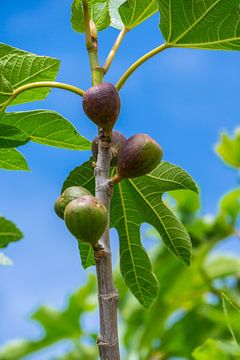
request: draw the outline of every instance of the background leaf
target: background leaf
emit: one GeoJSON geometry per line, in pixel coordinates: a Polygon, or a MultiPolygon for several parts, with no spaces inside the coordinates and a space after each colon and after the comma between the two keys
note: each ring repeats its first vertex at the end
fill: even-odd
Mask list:
{"type": "Polygon", "coordinates": [[[227,296],[227,295],[223,293],[222,296],[223,308],[229,329],[235,341],[240,345],[240,331],[239,327],[240,319],[240,307],[233,303],[227,296]]]}
{"type": "Polygon", "coordinates": [[[11,242],[15,242],[21,239],[23,235],[21,231],[19,230],[15,224],[8,220],[3,217],[0,217],[0,248],[4,248],[11,242]]]}
{"type": "Polygon", "coordinates": [[[183,47],[209,49],[236,50],[240,50],[240,28],[239,24],[240,18],[239,0],[188,0],[157,0],[161,15],[160,28],[167,43],[175,47],[183,47]]]}
{"type": "Polygon", "coordinates": [[[213,359],[222,360],[239,359],[240,353],[239,349],[233,344],[229,343],[224,343],[220,341],[213,339],[208,339],[203,345],[194,350],[193,354],[192,354],[194,359],[197,360],[206,360],[213,359]]]}
{"type": "MultiPolygon", "coordinates": [[[[0,43],[0,105],[4,104],[11,94],[11,90],[14,90],[21,86],[32,82],[43,81],[55,81],[59,68],[60,63],[57,59],[49,58],[51,57],[40,56],[15,48],[5,44],[0,43]]],[[[43,100],[49,93],[49,88],[37,88],[25,92],[19,95],[11,104],[11,105],[24,103],[37,100],[43,100]]]]}
{"type": "Polygon", "coordinates": [[[224,162],[228,165],[238,169],[240,168],[240,129],[238,128],[234,131],[234,136],[231,138],[227,133],[223,132],[221,136],[220,142],[216,145],[215,149],[217,153],[224,162]]]}
{"type": "Polygon", "coordinates": [[[5,255],[4,254],[0,252],[0,265],[3,266],[9,266],[13,264],[10,258],[5,255]]]}
{"type": "Polygon", "coordinates": [[[85,138],[79,135],[77,131],[70,122],[69,122],[59,114],[53,111],[47,110],[35,110],[33,111],[5,113],[0,113],[0,123],[17,127],[19,129],[29,136],[31,140],[37,143],[68,149],[79,150],[90,150],[91,143],[85,138]]]}
{"type": "Polygon", "coordinates": [[[0,148],[10,148],[19,146],[24,144],[28,142],[30,139],[28,136],[19,129],[13,126],[2,124],[0,122],[0,148]]]}
{"type": "Polygon", "coordinates": [[[13,170],[25,170],[29,171],[29,168],[25,159],[21,153],[15,149],[0,149],[0,169],[13,170]]]}
{"type": "MultiPolygon", "coordinates": [[[[92,20],[93,20],[98,31],[104,30],[106,28],[110,25],[110,18],[108,8],[108,1],[95,0],[91,0],[90,2],[89,0],[89,6],[90,16],[92,20]]],[[[72,6],[72,14],[71,19],[72,27],[75,31],[83,33],[85,31],[84,26],[84,20],[82,4],[82,0],[74,0],[72,6]]]]}

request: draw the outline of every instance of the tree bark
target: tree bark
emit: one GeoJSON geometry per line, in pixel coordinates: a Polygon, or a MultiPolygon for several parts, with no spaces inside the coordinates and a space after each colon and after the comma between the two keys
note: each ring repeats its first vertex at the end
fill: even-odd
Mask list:
{"type": "MultiPolygon", "coordinates": [[[[99,249],[95,250],[95,255],[98,284],[99,311],[100,315],[100,334],[97,342],[101,360],[120,360],[117,319],[118,293],[114,286],[113,279],[109,231],[109,224],[106,230],[99,242],[99,249]]],[[[95,171],[96,188],[95,195],[105,206],[109,215],[110,209],[110,205],[112,193],[112,184],[108,181],[111,157],[111,143],[104,138],[104,134],[99,134],[98,155],[95,171]]]]}

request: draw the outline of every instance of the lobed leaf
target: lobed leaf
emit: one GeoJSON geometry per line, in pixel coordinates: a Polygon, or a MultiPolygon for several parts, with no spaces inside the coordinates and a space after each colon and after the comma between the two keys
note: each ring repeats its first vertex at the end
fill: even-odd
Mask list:
{"type": "Polygon", "coordinates": [[[19,240],[21,239],[23,235],[21,231],[19,230],[15,224],[1,216],[0,217],[0,248],[5,248],[10,242],[14,242],[19,240]]]}
{"type": "Polygon", "coordinates": [[[157,0],[161,16],[160,28],[167,43],[175,47],[180,47],[222,50],[240,50],[240,9],[238,0],[173,0],[157,0]]]}
{"type": "MultiPolygon", "coordinates": [[[[114,187],[114,193],[111,206],[110,215],[110,226],[117,229],[120,240],[120,266],[122,275],[126,283],[138,300],[145,308],[149,308],[157,295],[158,289],[158,284],[152,270],[151,262],[146,252],[141,243],[140,230],[141,223],[148,223],[154,226],[162,238],[167,248],[183,262],[189,265],[191,256],[191,243],[189,235],[181,223],[169,209],[162,200],[162,194],[166,191],[178,189],[188,189],[197,192],[197,188],[192,179],[185,171],[178,167],[163,161],[154,171],[145,176],[133,179],[126,179],[114,187]]],[[[74,169],[65,181],[63,185],[63,190],[70,186],[77,185],[83,186],[94,193],[94,177],[91,161],[88,161],[81,166],[74,169]]],[[[81,259],[86,266],[86,255],[81,259]]]]}
{"type": "MultiPolygon", "coordinates": [[[[10,46],[2,43],[0,43],[0,105],[4,105],[4,104],[12,94],[14,90],[23,85],[34,82],[43,81],[54,81],[58,73],[60,62],[56,59],[48,57],[36,55],[10,46]]],[[[10,105],[20,104],[32,101],[45,99],[49,92],[49,88],[38,88],[36,89],[28,90],[19,95],[10,105]]]]}
{"type": "Polygon", "coordinates": [[[32,111],[5,113],[0,113],[0,123],[16,127],[23,132],[33,141],[37,143],[61,148],[77,150],[89,150],[91,143],[85,138],[79,135],[77,131],[72,124],[56,112],[48,110],[36,110],[32,111]]]}
{"type": "Polygon", "coordinates": [[[0,149],[0,169],[13,170],[25,170],[29,171],[29,168],[26,161],[24,157],[20,152],[15,149],[11,149],[0,149]]]}

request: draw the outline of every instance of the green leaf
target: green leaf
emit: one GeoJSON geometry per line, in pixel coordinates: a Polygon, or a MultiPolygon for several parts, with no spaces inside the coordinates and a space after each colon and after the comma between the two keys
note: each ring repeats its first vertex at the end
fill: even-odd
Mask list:
{"type": "Polygon", "coordinates": [[[205,49],[240,50],[240,29],[239,25],[240,17],[239,0],[180,0],[157,0],[161,15],[160,28],[167,43],[175,47],[197,48],[205,49]]]}
{"type": "MultiPolygon", "coordinates": [[[[7,99],[11,96],[14,90],[26,84],[41,81],[54,81],[58,72],[60,62],[56,59],[44,56],[40,56],[0,43],[0,105],[3,105],[7,99]]],[[[36,89],[28,90],[18,96],[10,105],[20,104],[32,101],[41,100],[47,96],[49,92],[49,88],[38,88],[36,89]]]]}
{"type": "Polygon", "coordinates": [[[96,280],[94,276],[90,276],[87,284],[70,296],[66,307],[63,311],[44,306],[40,307],[32,316],[32,319],[38,322],[43,329],[43,335],[40,339],[25,341],[14,341],[9,343],[0,349],[0,360],[17,360],[36,351],[43,349],[63,339],[69,339],[74,341],[78,341],[83,332],[81,328],[80,322],[82,315],[94,310],[96,306],[92,296],[96,290],[96,280]]]}
{"type": "Polygon", "coordinates": [[[220,142],[216,145],[215,149],[217,153],[224,162],[228,165],[234,167],[238,169],[240,168],[240,128],[237,128],[234,133],[234,136],[231,138],[227,133],[223,132],[221,136],[220,142]]]}
{"type": "Polygon", "coordinates": [[[27,143],[30,139],[26,134],[16,127],[8,125],[2,124],[0,122],[0,148],[11,148],[19,146],[24,144],[27,143]]]}
{"type": "MultiPolygon", "coordinates": [[[[123,277],[126,283],[130,288],[133,293],[144,307],[149,308],[153,301],[157,297],[158,286],[147,254],[141,243],[140,234],[140,227],[142,223],[148,223],[154,226],[160,234],[165,244],[170,251],[186,264],[190,264],[191,250],[191,242],[186,230],[183,226],[167,207],[162,200],[162,192],[179,189],[188,189],[197,192],[197,188],[191,177],[182,169],[166,162],[162,162],[157,168],[148,175],[138,178],[125,180],[115,186],[111,207],[110,220],[110,226],[117,229],[120,240],[120,264],[123,277]]],[[[70,186],[76,185],[80,185],[85,187],[94,194],[94,177],[91,161],[88,161],[81,166],[73,170],[64,183],[63,190],[70,186]]]]}
{"type": "Polygon", "coordinates": [[[126,28],[131,29],[135,27],[157,12],[158,8],[156,0],[127,0],[120,6],[119,11],[121,18],[122,21],[126,28]]]}
{"type": "Polygon", "coordinates": [[[9,266],[13,264],[10,258],[5,255],[4,254],[0,252],[0,265],[3,266],[9,266]]]}
{"type": "Polygon", "coordinates": [[[89,244],[78,241],[78,244],[80,255],[83,268],[86,269],[91,266],[96,265],[93,253],[93,250],[91,246],[89,246],[89,244]]]}
{"type": "Polygon", "coordinates": [[[229,276],[232,275],[238,276],[240,273],[240,259],[237,258],[232,256],[221,256],[219,255],[207,261],[204,265],[204,270],[209,278],[212,279],[229,276]]]}
{"type": "MultiPolygon", "coordinates": [[[[92,0],[89,3],[90,18],[94,21],[97,30],[99,31],[103,30],[109,26],[110,24],[110,18],[108,8],[108,1],[96,0],[92,0]]],[[[74,0],[72,6],[72,14],[71,18],[72,28],[76,31],[81,33],[85,32],[84,23],[83,9],[82,4],[82,0],[74,0]]]]}
{"type": "Polygon", "coordinates": [[[25,170],[29,171],[29,168],[25,159],[22,154],[15,149],[0,149],[0,169],[13,170],[25,170]]]}
{"type": "Polygon", "coordinates": [[[220,202],[220,206],[219,215],[220,216],[224,218],[225,222],[233,226],[234,227],[236,223],[240,213],[240,188],[233,190],[225,195],[224,196],[221,200],[220,202]]]}
{"type": "Polygon", "coordinates": [[[15,242],[21,239],[23,235],[21,231],[19,230],[15,224],[8,220],[3,217],[0,216],[0,248],[4,248],[11,242],[15,242]]]}
{"type": "Polygon", "coordinates": [[[208,339],[203,345],[195,349],[192,355],[195,360],[209,360],[211,359],[222,360],[239,359],[240,352],[238,347],[233,344],[225,342],[223,342],[213,339],[208,339]]]}
{"type": "Polygon", "coordinates": [[[53,111],[47,110],[36,110],[34,111],[4,113],[0,113],[0,123],[17,127],[19,129],[25,133],[33,141],[37,143],[61,148],[77,150],[90,150],[91,143],[85,138],[79,135],[76,129],[64,118],[59,114],[53,111]]]}
{"type": "Polygon", "coordinates": [[[240,344],[240,331],[239,327],[240,319],[240,307],[232,302],[226,295],[227,294],[222,293],[222,300],[224,313],[226,318],[229,329],[234,339],[239,346],[240,344]]]}

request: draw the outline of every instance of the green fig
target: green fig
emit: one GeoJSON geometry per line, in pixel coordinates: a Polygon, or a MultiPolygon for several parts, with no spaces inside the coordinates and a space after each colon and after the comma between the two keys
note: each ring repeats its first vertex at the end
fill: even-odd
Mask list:
{"type": "Polygon", "coordinates": [[[126,142],[125,146],[121,148],[118,154],[117,165],[117,176],[120,178],[132,178],[142,176],[152,171],[160,162],[162,158],[162,150],[159,144],[148,135],[146,134],[138,134],[129,138],[126,142]]]}
{"type": "Polygon", "coordinates": [[[102,83],[92,87],[86,91],[83,97],[83,109],[86,114],[94,123],[100,127],[105,131],[110,134],[119,115],[121,104],[119,94],[115,86],[110,83],[102,83]]]}
{"type": "Polygon", "coordinates": [[[105,230],[108,222],[108,215],[105,206],[98,200],[92,196],[86,195],[71,201],[65,208],[64,217],[65,222],[67,227],[72,234],[79,240],[90,244],[94,246],[101,237],[105,230]]]}
{"type": "MultiPolygon", "coordinates": [[[[125,145],[126,141],[126,140],[125,136],[118,131],[113,131],[112,135],[111,146],[112,157],[111,164],[112,166],[116,166],[117,162],[117,156],[119,151],[121,147],[125,145]]],[[[99,138],[97,135],[92,142],[92,152],[94,160],[97,161],[98,149],[98,142],[99,138]]]]}
{"type": "Polygon", "coordinates": [[[66,207],[69,202],[75,199],[85,195],[91,195],[91,194],[88,190],[83,187],[79,186],[72,186],[64,190],[57,200],[54,205],[54,209],[57,215],[62,219],[64,219],[64,212],[66,207]]]}

